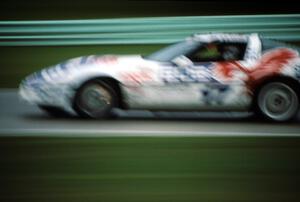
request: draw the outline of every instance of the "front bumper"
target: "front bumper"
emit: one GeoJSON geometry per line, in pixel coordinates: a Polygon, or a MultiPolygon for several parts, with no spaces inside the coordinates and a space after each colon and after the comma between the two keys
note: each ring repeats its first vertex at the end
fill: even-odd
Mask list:
{"type": "Polygon", "coordinates": [[[73,114],[75,113],[72,107],[72,99],[74,92],[69,90],[66,86],[58,85],[60,86],[50,86],[40,83],[41,84],[36,84],[33,86],[27,85],[26,82],[22,82],[22,83],[19,88],[19,94],[22,100],[26,101],[28,103],[36,105],[56,107],[60,108],[68,112],[73,114]]]}
{"type": "Polygon", "coordinates": [[[31,104],[37,104],[37,105],[41,104],[45,104],[47,101],[46,97],[41,96],[39,93],[32,88],[28,87],[24,85],[20,85],[19,90],[19,94],[22,100],[23,100],[31,104]]]}

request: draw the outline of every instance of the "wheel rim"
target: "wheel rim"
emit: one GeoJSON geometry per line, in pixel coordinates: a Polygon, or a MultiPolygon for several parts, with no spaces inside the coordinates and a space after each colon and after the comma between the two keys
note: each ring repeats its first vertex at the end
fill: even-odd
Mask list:
{"type": "Polygon", "coordinates": [[[80,97],[78,105],[82,111],[83,111],[91,117],[97,117],[104,114],[111,108],[112,104],[112,99],[113,99],[109,91],[105,88],[100,85],[96,84],[92,84],[94,85],[90,85],[83,89],[80,97]]]}
{"type": "Polygon", "coordinates": [[[294,116],[298,109],[299,104],[298,99],[298,97],[293,89],[284,83],[275,82],[273,83],[267,84],[266,86],[262,88],[261,92],[259,94],[258,100],[258,104],[261,110],[265,115],[274,120],[283,121],[288,120],[294,116]]]}

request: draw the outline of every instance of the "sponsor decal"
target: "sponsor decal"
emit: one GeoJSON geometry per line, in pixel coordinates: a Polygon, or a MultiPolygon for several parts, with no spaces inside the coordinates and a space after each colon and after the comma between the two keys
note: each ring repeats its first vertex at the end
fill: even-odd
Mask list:
{"type": "Polygon", "coordinates": [[[164,83],[176,83],[189,82],[194,83],[209,82],[207,81],[211,82],[218,81],[213,77],[212,73],[212,69],[213,67],[212,63],[208,63],[207,65],[183,68],[169,67],[165,68],[162,73],[161,78],[162,79],[164,83]]]}
{"type": "Polygon", "coordinates": [[[104,63],[109,65],[117,63],[118,59],[116,56],[110,55],[105,55],[107,56],[96,57],[96,63],[104,63]]]}
{"type": "Polygon", "coordinates": [[[266,76],[274,74],[279,74],[286,65],[288,65],[291,60],[298,57],[298,53],[292,49],[284,48],[279,48],[267,52],[263,54],[260,60],[252,67],[246,67],[242,66],[239,62],[233,61],[235,62],[224,62],[216,63],[216,67],[214,70],[214,74],[223,81],[235,79],[236,72],[242,72],[246,74],[244,80],[248,85],[249,89],[253,83],[258,81],[266,76]]]}
{"type": "Polygon", "coordinates": [[[205,88],[201,89],[200,90],[200,100],[204,102],[207,105],[222,105],[224,101],[225,96],[229,95],[230,89],[231,88],[227,85],[214,85],[212,86],[205,86],[205,88]]]}
{"type": "Polygon", "coordinates": [[[142,70],[131,72],[127,72],[121,73],[120,78],[125,83],[133,85],[139,85],[143,83],[147,83],[148,82],[153,81],[153,73],[151,69],[140,69],[142,70]]]}

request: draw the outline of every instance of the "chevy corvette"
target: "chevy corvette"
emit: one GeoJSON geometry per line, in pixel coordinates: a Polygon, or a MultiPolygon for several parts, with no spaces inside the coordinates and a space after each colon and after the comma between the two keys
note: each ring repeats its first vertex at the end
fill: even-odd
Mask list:
{"type": "Polygon", "coordinates": [[[173,111],[252,111],[256,114],[267,119],[280,122],[292,120],[296,115],[299,107],[300,71],[299,48],[280,42],[264,38],[255,33],[251,34],[236,34],[214,33],[212,34],[195,34],[180,42],[171,45],[147,56],[135,55],[94,55],[81,57],[68,60],[60,64],[49,67],[26,77],[21,83],[19,92],[22,98],[28,102],[36,105],[51,114],[55,114],[58,110],[85,117],[94,118],[107,118],[111,116],[113,108],[173,111]]]}

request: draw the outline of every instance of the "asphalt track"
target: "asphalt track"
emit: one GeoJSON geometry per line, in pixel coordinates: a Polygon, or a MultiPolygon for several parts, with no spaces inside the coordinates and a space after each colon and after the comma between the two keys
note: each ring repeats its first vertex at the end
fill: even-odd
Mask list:
{"type": "Polygon", "coordinates": [[[35,136],[74,137],[123,136],[300,136],[300,113],[296,120],[290,123],[283,123],[277,124],[260,120],[256,120],[248,114],[242,113],[169,113],[165,112],[153,113],[145,111],[131,111],[129,112],[119,111],[119,118],[112,120],[86,120],[75,117],[54,118],[47,115],[41,111],[36,107],[23,102],[19,98],[16,90],[12,89],[4,89],[0,91],[0,136],[35,136]]]}

